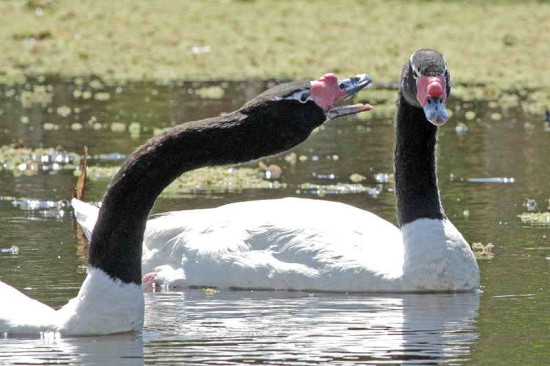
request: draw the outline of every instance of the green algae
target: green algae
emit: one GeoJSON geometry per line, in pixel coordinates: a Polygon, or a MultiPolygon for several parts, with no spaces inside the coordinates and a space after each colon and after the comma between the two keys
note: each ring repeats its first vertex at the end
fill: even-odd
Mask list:
{"type": "MultiPolygon", "coordinates": [[[[105,0],[75,2],[61,0],[45,4],[41,1],[0,1],[0,23],[6,25],[0,31],[0,83],[22,82],[27,75],[54,74],[73,76],[94,74],[109,83],[130,80],[238,80],[254,78],[312,78],[329,71],[346,75],[361,72],[371,73],[377,81],[394,81],[398,79],[402,64],[416,48],[438,48],[446,55],[455,83],[498,85],[506,88],[543,87],[550,85],[550,64],[546,60],[550,50],[550,31],[548,20],[550,3],[537,1],[385,1],[381,0],[301,1],[233,1],[165,0],[162,5],[143,0],[114,2],[105,0]]],[[[88,90],[84,95],[89,98],[94,94],[88,90]]]]}

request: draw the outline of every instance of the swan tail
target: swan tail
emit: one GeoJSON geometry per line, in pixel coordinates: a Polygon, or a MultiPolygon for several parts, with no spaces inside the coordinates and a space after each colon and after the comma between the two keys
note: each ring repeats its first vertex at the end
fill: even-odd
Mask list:
{"type": "Polygon", "coordinates": [[[33,334],[39,331],[49,331],[56,330],[55,319],[55,310],[44,304],[31,298],[14,288],[0,281],[0,297],[1,301],[0,312],[0,333],[33,334]]]}
{"type": "Polygon", "coordinates": [[[81,227],[86,236],[89,241],[91,240],[91,234],[96,223],[99,210],[99,208],[90,204],[74,198],[70,201],[73,208],[75,217],[78,223],[81,227]]]}

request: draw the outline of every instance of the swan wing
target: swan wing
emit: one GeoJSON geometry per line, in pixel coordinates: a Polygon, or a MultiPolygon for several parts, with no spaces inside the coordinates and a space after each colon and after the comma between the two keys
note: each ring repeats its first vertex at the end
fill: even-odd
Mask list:
{"type": "MultiPolygon", "coordinates": [[[[145,231],[142,264],[144,273],[152,272],[156,281],[171,287],[209,286],[228,288],[280,289],[332,291],[369,291],[398,289],[397,279],[403,274],[403,247],[401,233],[394,225],[369,212],[345,204],[322,200],[286,198],[233,203],[215,208],[172,212],[166,213],[149,220],[145,231]]],[[[97,216],[97,208],[88,204],[73,201],[78,222],[85,227],[85,232],[91,232],[97,216]]]]}
{"type": "Polygon", "coordinates": [[[400,231],[392,224],[369,212],[341,203],[319,200],[288,198],[273,200],[241,202],[212,209],[172,212],[148,221],[144,243],[143,272],[154,271],[159,282],[175,287],[202,286],[212,286],[224,288],[284,289],[331,291],[363,291],[388,290],[388,282],[395,281],[402,275],[403,263],[403,247],[400,231]]]}

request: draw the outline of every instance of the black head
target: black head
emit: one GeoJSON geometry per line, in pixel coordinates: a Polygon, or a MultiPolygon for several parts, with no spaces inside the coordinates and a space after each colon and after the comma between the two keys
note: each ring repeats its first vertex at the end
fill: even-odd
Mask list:
{"type": "Polygon", "coordinates": [[[448,120],[448,116],[445,105],[451,90],[450,78],[445,59],[443,55],[437,51],[428,49],[421,49],[412,54],[409,60],[404,66],[401,81],[400,90],[408,103],[413,106],[423,108],[427,119],[436,126],[442,125],[448,120]]]}
{"type": "Polygon", "coordinates": [[[370,110],[373,106],[361,104],[342,106],[334,106],[339,102],[354,95],[372,82],[371,78],[363,73],[352,78],[340,81],[335,74],[325,74],[317,80],[306,82],[292,82],[280,84],[267,90],[243,106],[241,113],[245,110],[272,109],[282,112],[287,116],[296,116],[303,120],[304,125],[312,129],[329,120],[370,110]],[[307,115],[311,115],[308,119],[307,115]]]}

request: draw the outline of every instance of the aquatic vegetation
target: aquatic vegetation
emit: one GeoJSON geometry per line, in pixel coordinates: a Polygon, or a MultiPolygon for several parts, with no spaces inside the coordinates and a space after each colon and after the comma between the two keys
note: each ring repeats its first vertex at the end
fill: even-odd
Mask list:
{"type": "Polygon", "coordinates": [[[31,90],[25,90],[21,92],[21,96],[20,98],[23,108],[31,108],[34,104],[38,104],[43,107],[51,103],[53,99],[53,88],[50,86],[38,85],[34,85],[31,90]]]}
{"type": "Polygon", "coordinates": [[[523,224],[536,225],[550,226],[550,212],[544,212],[538,213],[530,212],[526,212],[518,216],[523,224]]]}
{"type": "Polygon", "coordinates": [[[303,193],[316,195],[322,197],[328,195],[353,194],[362,193],[366,193],[373,197],[377,197],[382,191],[382,187],[371,187],[365,186],[361,184],[347,184],[343,183],[329,184],[323,184],[303,183],[298,186],[296,193],[299,194],[303,193]]]}
{"type": "MultiPolygon", "coordinates": [[[[250,189],[272,189],[285,188],[286,184],[275,181],[269,181],[262,179],[265,175],[264,170],[259,168],[241,167],[207,167],[190,172],[176,179],[162,194],[166,196],[175,196],[195,192],[235,192],[250,189]]],[[[107,180],[113,177],[119,169],[119,167],[107,167],[89,166],[86,171],[91,181],[104,179],[107,180]]],[[[76,169],[74,173],[76,176],[80,176],[80,169],[76,169]]]]}

